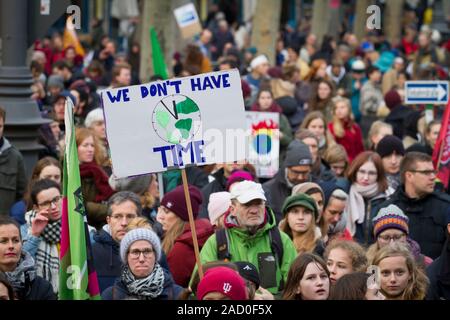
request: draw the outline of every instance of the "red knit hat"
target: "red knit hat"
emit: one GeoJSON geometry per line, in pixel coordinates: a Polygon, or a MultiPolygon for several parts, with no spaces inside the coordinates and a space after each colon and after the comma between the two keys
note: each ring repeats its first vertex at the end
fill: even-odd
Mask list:
{"type": "MultiPolygon", "coordinates": [[[[184,190],[182,184],[166,194],[165,194],[161,202],[161,205],[172,211],[174,213],[184,221],[189,221],[188,211],[185,198],[184,190]]],[[[202,202],[202,195],[200,190],[196,186],[189,185],[188,188],[190,196],[193,213],[194,219],[198,216],[200,206],[202,202]]]]}
{"type": "Polygon", "coordinates": [[[232,300],[247,300],[246,289],[246,285],[244,281],[240,275],[235,271],[227,267],[215,267],[207,270],[203,278],[199,283],[197,289],[197,296],[199,300],[202,300],[204,296],[208,293],[213,292],[218,292],[223,294],[228,297],[232,300]]]}

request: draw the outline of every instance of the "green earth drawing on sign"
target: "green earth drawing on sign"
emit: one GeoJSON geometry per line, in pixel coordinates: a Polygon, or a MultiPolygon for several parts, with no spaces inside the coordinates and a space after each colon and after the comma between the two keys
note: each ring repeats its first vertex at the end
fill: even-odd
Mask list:
{"type": "Polygon", "coordinates": [[[152,124],[155,131],[160,138],[172,144],[179,144],[193,139],[195,135],[201,127],[201,117],[199,107],[193,100],[186,96],[179,94],[168,96],[159,101],[153,111],[152,118],[152,124]]]}

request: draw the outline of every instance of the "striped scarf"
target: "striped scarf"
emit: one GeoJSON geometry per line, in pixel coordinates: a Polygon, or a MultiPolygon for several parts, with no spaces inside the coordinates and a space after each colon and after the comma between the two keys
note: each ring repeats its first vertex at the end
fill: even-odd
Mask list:
{"type": "MultiPolygon", "coordinates": [[[[61,219],[56,221],[49,221],[43,232],[40,236],[41,240],[37,249],[35,258],[37,275],[40,276],[51,283],[54,292],[58,294],[59,280],[59,250],[61,230],[61,219]]],[[[31,222],[37,214],[37,212],[33,210],[26,214],[25,219],[31,232],[31,222]]]]}

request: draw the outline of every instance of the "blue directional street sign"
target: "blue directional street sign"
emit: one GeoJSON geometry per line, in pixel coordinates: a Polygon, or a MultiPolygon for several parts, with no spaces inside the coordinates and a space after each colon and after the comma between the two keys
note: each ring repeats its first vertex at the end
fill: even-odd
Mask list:
{"type": "Polygon", "coordinates": [[[449,97],[449,81],[406,81],[405,86],[405,104],[447,104],[449,97]]]}

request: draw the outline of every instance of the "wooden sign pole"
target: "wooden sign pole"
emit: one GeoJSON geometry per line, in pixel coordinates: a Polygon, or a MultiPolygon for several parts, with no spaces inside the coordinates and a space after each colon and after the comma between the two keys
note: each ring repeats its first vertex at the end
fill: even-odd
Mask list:
{"type": "Polygon", "coordinates": [[[186,172],[184,168],[181,171],[183,186],[185,195],[186,203],[188,211],[189,221],[191,229],[194,247],[195,256],[198,270],[198,273],[201,280],[203,277],[203,272],[202,265],[200,260],[200,256],[198,243],[195,225],[192,209],[191,201],[189,192],[188,188],[188,184],[186,172]]]}

